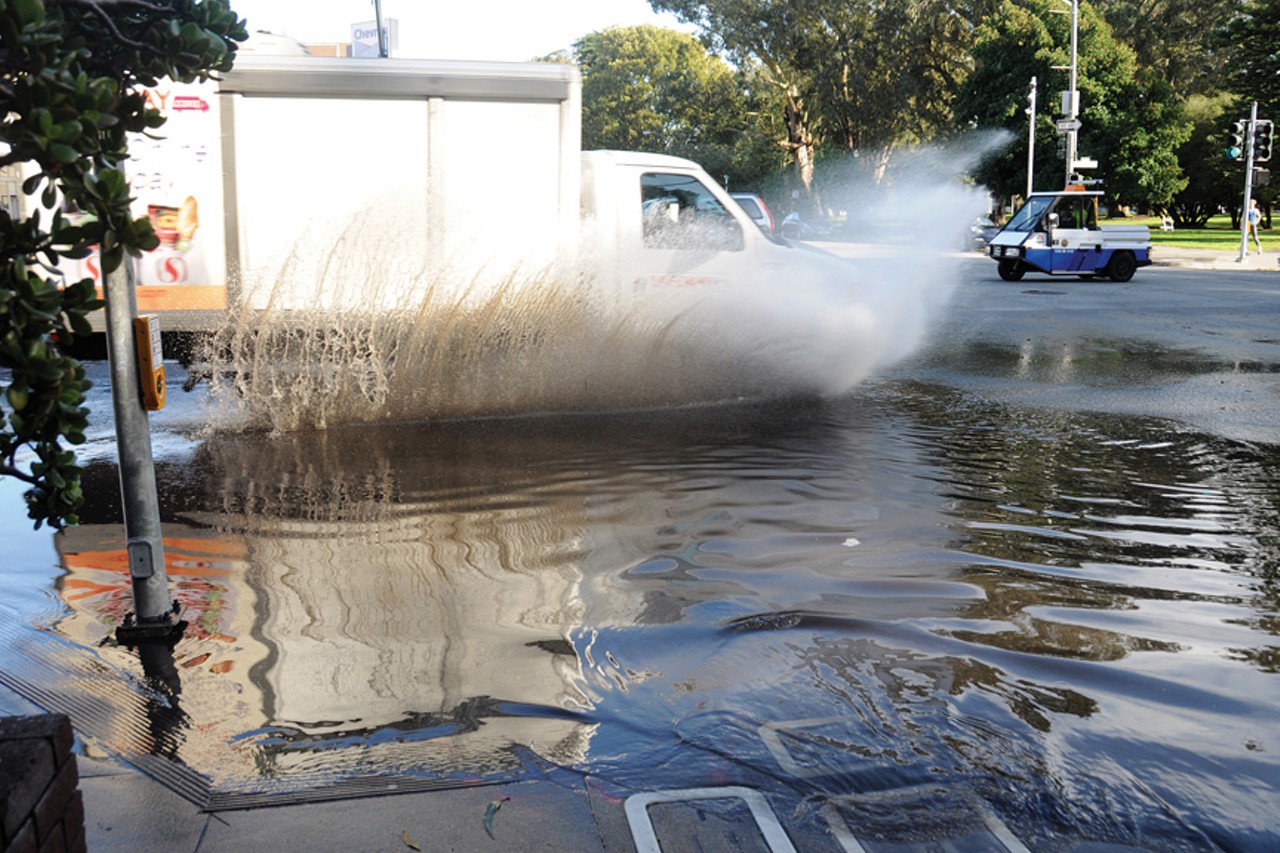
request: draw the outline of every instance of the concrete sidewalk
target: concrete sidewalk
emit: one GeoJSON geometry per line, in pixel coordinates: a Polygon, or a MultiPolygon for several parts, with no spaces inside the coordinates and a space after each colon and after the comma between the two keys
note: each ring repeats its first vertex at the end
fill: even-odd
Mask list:
{"type": "Polygon", "coordinates": [[[1254,246],[1243,260],[1239,259],[1238,249],[1227,252],[1218,250],[1160,246],[1156,244],[1151,253],[1153,264],[1166,266],[1195,269],[1230,271],[1261,271],[1280,272],[1280,252],[1265,252],[1259,256],[1254,246]]]}

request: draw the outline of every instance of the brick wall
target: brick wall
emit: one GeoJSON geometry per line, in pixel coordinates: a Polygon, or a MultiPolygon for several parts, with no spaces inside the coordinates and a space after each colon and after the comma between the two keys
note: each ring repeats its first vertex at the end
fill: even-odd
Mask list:
{"type": "Polygon", "coordinates": [[[69,719],[63,715],[52,714],[26,717],[0,717],[0,847],[7,853],[78,853],[86,849],[82,795],[78,788],[78,773],[75,757],[71,752],[74,739],[69,719]]]}

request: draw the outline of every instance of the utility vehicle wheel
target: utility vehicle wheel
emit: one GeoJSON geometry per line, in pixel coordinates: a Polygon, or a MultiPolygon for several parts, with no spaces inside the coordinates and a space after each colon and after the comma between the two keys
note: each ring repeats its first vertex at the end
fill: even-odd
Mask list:
{"type": "Polygon", "coordinates": [[[1132,253],[1123,251],[1114,253],[1109,263],[1106,271],[1110,279],[1114,282],[1127,282],[1131,280],[1137,269],[1136,260],[1132,253]]]}
{"type": "Polygon", "coordinates": [[[1026,272],[1021,263],[1015,260],[1002,260],[998,262],[998,273],[1001,278],[1006,281],[1020,281],[1026,272]]]}

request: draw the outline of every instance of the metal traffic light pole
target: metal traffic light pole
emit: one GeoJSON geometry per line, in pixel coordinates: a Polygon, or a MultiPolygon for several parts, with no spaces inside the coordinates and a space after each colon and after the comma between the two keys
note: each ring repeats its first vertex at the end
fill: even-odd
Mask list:
{"type": "Polygon", "coordinates": [[[126,256],[118,266],[104,276],[106,327],[113,407],[117,441],[122,504],[127,540],[127,551],[135,611],[117,631],[117,638],[125,646],[157,641],[171,644],[180,638],[187,624],[178,618],[169,594],[148,416],[142,400],[135,332],[136,296],[130,259],[126,256]]]}
{"type": "Polygon", "coordinates": [[[1237,262],[1243,262],[1247,252],[1247,242],[1249,225],[1248,220],[1253,184],[1253,168],[1255,149],[1255,133],[1257,125],[1257,102],[1253,101],[1251,112],[1245,136],[1245,183],[1241,216],[1241,236],[1240,249],[1237,262]]]}

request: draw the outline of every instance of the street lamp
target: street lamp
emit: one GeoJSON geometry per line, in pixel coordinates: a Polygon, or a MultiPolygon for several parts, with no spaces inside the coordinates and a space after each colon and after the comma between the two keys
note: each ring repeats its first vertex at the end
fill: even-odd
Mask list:
{"type": "MultiPolygon", "coordinates": [[[[1070,7],[1071,22],[1070,53],[1070,66],[1052,66],[1057,70],[1069,70],[1069,90],[1063,93],[1062,113],[1067,117],[1064,123],[1066,137],[1065,164],[1065,183],[1070,184],[1078,157],[1079,103],[1077,68],[1079,7],[1078,0],[1059,0],[1070,7]]],[[[1067,10],[1049,10],[1057,14],[1068,14],[1067,10]]]]}

